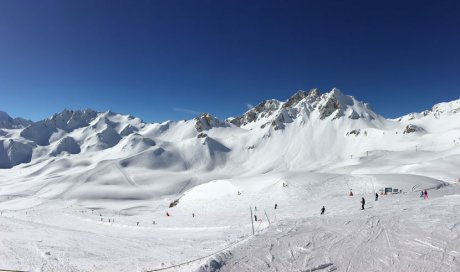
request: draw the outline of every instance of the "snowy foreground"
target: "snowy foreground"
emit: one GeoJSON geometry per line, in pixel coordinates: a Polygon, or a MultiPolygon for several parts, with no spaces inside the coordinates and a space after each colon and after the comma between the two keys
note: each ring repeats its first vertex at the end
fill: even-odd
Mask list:
{"type": "Polygon", "coordinates": [[[61,200],[49,201],[45,199],[17,195],[3,196],[0,220],[0,268],[33,271],[146,271],[175,266],[165,271],[460,271],[460,186],[421,176],[397,174],[382,175],[317,174],[305,172],[281,172],[236,179],[220,180],[198,186],[185,193],[176,207],[166,210],[164,202],[116,201],[93,201],[72,203],[61,200]],[[381,196],[378,201],[374,201],[374,191],[387,185],[403,189],[403,194],[381,196]],[[256,235],[252,236],[249,206],[258,208],[254,212],[262,221],[255,223],[256,235]],[[419,198],[420,189],[428,188],[429,200],[419,198]],[[360,211],[360,202],[362,195],[367,199],[366,210],[360,211]],[[321,205],[326,205],[326,215],[319,215],[321,205]],[[350,187],[354,190],[354,197],[347,196],[350,187]],[[171,213],[170,218],[165,215],[166,211],[171,213]],[[279,209],[273,209],[276,202],[279,209]]]}

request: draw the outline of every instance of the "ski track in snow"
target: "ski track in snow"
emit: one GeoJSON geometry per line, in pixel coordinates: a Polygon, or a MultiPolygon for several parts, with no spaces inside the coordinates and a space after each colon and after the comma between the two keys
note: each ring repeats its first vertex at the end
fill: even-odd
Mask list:
{"type": "MultiPolygon", "coordinates": [[[[280,177],[273,177],[274,182],[267,182],[269,190],[278,203],[278,209],[273,211],[273,200],[261,197],[244,190],[242,195],[233,195],[205,200],[190,198],[195,193],[193,189],[187,191],[178,206],[171,209],[172,217],[167,219],[163,214],[164,209],[152,205],[129,210],[129,215],[121,215],[107,207],[90,210],[85,203],[68,204],[65,200],[49,201],[26,196],[19,196],[1,203],[7,206],[26,199],[34,200],[37,205],[24,209],[4,209],[0,221],[0,268],[33,271],[122,271],[184,271],[370,271],[457,271],[460,267],[458,255],[460,244],[459,234],[460,219],[458,215],[460,208],[459,195],[455,194],[457,184],[430,190],[430,197],[427,201],[419,198],[419,192],[411,192],[401,195],[381,196],[378,201],[373,201],[373,186],[379,182],[379,177],[367,176],[313,175],[323,181],[317,183],[304,180],[303,176],[297,173],[283,178],[289,187],[279,186],[280,177]],[[361,212],[359,202],[362,195],[357,192],[353,197],[347,196],[349,184],[359,184],[370,208],[361,212]],[[250,204],[258,207],[256,213],[263,220],[255,225],[256,233],[252,238],[247,208],[250,204]],[[309,196],[313,192],[319,195],[333,195],[330,199],[309,196]],[[326,207],[326,214],[321,216],[318,211],[324,202],[326,207]],[[271,220],[270,227],[265,216],[265,210],[271,220]],[[193,219],[189,213],[192,209],[197,214],[193,219]],[[150,218],[155,218],[158,222],[153,226],[150,218]],[[108,224],[108,218],[116,220],[108,224]],[[141,221],[140,226],[136,226],[136,221],[141,221]]],[[[243,188],[245,184],[233,179],[232,183],[243,188]]],[[[407,182],[408,191],[415,185],[407,182]]]]}

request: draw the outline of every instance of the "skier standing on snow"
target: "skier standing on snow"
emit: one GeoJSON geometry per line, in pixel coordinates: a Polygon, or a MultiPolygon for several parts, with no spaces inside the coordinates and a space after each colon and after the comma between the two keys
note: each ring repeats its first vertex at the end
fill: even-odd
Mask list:
{"type": "Polygon", "coordinates": [[[375,196],[375,201],[378,201],[378,193],[376,193],[375,196]]]}
{"type": "Polygon", "coordinates": [[[257,223],[257,217],[258,216],[254,215],[255,220],[257,223]]]}
{"type": "Polygon", "coordinates": [[[363,196],[361,202],[362,206],[362,210],[364,210],[365,202],[365,200],[363,196]]]}
{"type": "Polygon", "coordinates": [[[325,206],[323,206],[321,210],[321,215],[323,215],[325,211],[325,206]]]}
{"type": "Polygon", "coordinates": [[[277,205],[276,203],[274,209],[277,209],[277,205]]]}
{"type": "Polygon", "coordinates": [[[426,189],[425,188],[424,195],[424,199],[428,199],[428,194],[426,189]]]}
{"type": "Polygon", "coordinates": [[[422,190],[420,196],[421,197],[425,196],[424,195],[424,192],[422,190]]]}

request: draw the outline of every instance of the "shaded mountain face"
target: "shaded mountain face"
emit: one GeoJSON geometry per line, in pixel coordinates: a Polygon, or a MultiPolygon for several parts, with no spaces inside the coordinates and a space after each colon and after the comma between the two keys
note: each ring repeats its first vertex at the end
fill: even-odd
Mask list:
{"type": "MultiPolygon", "coordinates": [[[[240,116],[221,120],[208,113],[202,114],[191,120],[178,122],[170,121],[159,124],[150,124],[129,115],[123,115],[111,112],[99,112],[89,109],[81,111],[65,110],[41,121],[33,122],[22,119],[15,119],[0,111],[0,168],[10,168],[23,163],[33,163],[71,158],[88,161],[95,157],[102,156],[103,160],[123,160],[125,166],[170,171],[187,171],[191,169],[209,171],[228,167],[244,171],[268,171],[282,167],[288,168],[307,167],[314,169],[332,161],[338,161],[352,153],[389,149],[394,145],[402,148],[415,142],[429,140],[439,134],[454,135],[460,120],[460,100],[435,105],[431,110],[407,115],[397,119],[386,119],[374,112],[369,105],[343,93],[335,88],[323,94],[317,89],[296,92],[284,102],[273,99],[263,101],[240,116]]],[[[94,168],[98,167],[89,163],[94,168]]]]}
{"type": "Polygon", "coordinates": [[[32,121],[24,119],[24,118],[17,117],[19,118],[13,118],[9,116],[6,112],[2,111],[0,111],[0,130],[1,128],[10,129],[17,129],[24,128],[33,123],[32,121]]]}

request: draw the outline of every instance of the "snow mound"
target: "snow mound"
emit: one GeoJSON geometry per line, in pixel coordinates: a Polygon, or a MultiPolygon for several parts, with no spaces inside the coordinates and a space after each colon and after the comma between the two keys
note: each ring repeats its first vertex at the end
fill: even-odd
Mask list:
{"type": "Polygon", "coordinates": [[[112,147],[116,145],[121,139],[121,137],[112,127],[108,126],[105,129],[100,132],[96,134],[97,138],[99,141],[97,144],[96,148],[99,149],[104,149],[112,147]]]}
{"type": "Polygon", "coordinates": [[[127,124],[129,125],[127,125],[122,129],[124,130],[121,130],[119,134],[123,137],[124,136],[126,136],[139,131],[139,129],[134,126],[127,124]]]}
{"type": "Polygon", "coordinates": [[[153,140],[136,133],[134,133],[124,138],[120,144],[123,151],[134,152],[140,152],[145,150],[156,145],[156,142],[153,140]]]}

